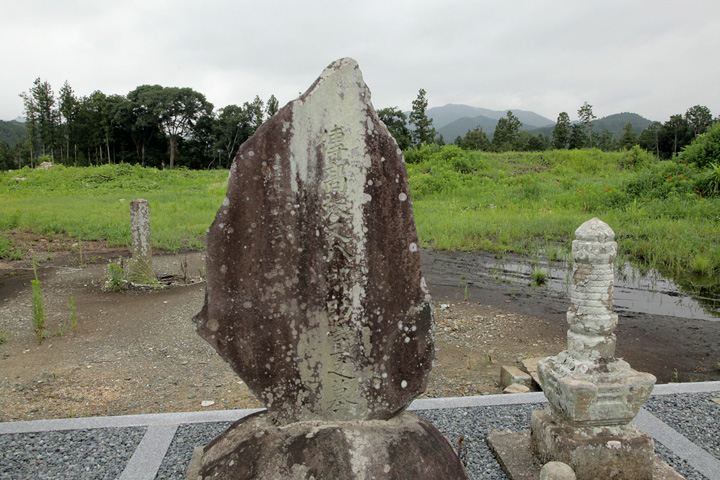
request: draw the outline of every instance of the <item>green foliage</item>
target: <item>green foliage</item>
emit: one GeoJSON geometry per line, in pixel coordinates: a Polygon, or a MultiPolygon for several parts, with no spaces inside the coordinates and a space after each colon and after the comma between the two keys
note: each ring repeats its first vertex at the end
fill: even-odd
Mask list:
{"type": "Polygon", "coordinates": [[[417,97],[412,103],[412,110],[409,117],[409,122],[413,125],[413,129],[411,135],[413,145],[420,146],[433,143],[437,134],[433,126],[433,120],[428,117],[426,113],[428,102],[425,96],[426,92],[424,89],[420,89],[417,97]]]}
{"type": "Polygon", "coordinates": [[[45,323],[46,319],[44,305],[41,288],[41,284],[38,279],[35,259],[33,256],[33,268],[35,279],[31,280],[32,292],[32,297],[31,301],[32,305],[32,321],[38,344],[41,344],[42,340],[48,337],[48,333],[45,329],[45,323]]]}
{"type": "Polygon", "coordinates": [[[588,134],[588,146],[595,146],[593,138],[592,129],[592,121],[597,118],[594,114],[592,110],[592,105],[588,104],[588,102],[584,102],[582,106],[578,109],[578,116],[580,121],[584,126],[588,134]]]}
{"type": "Polygon", "coordinates": [[[505,118],[500,118],[496,126],[493,136],[493,149],[496,151],[507,151],[516,149],[522,124],[518,118],[510,111],[508,110],[505,118]]]}
{"type": "Polygon", "coordinates": [[[707,196],[717,196],[720,192],[720,163],[711,163],[699,183],[699,192],[707,196]]]}
{"type": "Polygon", "coordinates": [[[456,146],[440,147],[434,146],[408,152],[415,162],[407,165],[413,199],[414,211],[421,244],[440,249],[479,249],[494,252],[511,252],[534,255],[541,251],[562,257],[569,247],[575,228],[593,216],[600,217],[615,229],[621,249],[627,257],[640,265],[656,267],[670,274],[680,274],[690,270],[697,252],[702,252],[710,263],[704,271],[711,275],[720,272],[720,245],[716,242],[720,207],[720,199],[706,198],[695,191],[703,171],[679,161],[659,161],[638,147],[622,152],[602,152],[598,150],[553,150],[540,153],[494,153],[463,151],[456,146]]]}
{"type": "Polygon", "coordinates": [[[202,248],[206,230],[211,223],[224,197],[227,186],[227,170],[194,171],[185,169],[161,170],[125,164],[85,168],[57,166],[50,170],[23,169],[15,172],[0,172],[0,232],[13,229],[25,230],[41,234],[63,234],[80,240],[107,240],[110,246],[130,246],[129,202],[135,198],[146,198],[152,207],[153,244],[157,248],[175,251],[181,248],[202,248]],[[17,176],[27,179],[19,182],[12,179],[17,176]]]}
{"type": "Polygon", "coordinates": [[[70,311],[70,325],[74,333],[77,331],[77,327],[78,325],[77,321],[77,317],[74,300],[74,296],[71,296],[69,305],[70,311]]]}
{"type": "Polygon", "coordinates": [[[553,130],[553,148],[558,149],[563,149],[567,148],[570,139],[571,125],[569,115],[565,112],[561,112],[558,117],[556,124],[553,130]]]}
{"type": "Polygon", "coordinates": [[[708,107],[699,105],[695,105],[687,110],[684,117],[697,136],[704,133],[712,123],[712,114],[708,107]]]}
{"type": "Polygon", "coordinates": [[[22,253],[20,249],[16,247],[12,241],[4,236],[0,236],[0,259],[6,258],[12,260],[18,260],[22,259],[22,253]]]}
{"type": "Polygon", "coordinates": [[[411,135],[407,125],[407,117],[404,112],[403,112],[396,107],[389,107],[378,110],[377,112],[380,119],[386,126],[391,134],[395,139],[399,146],[403,151],[411,147],[411,135]]]}
{"type": "Polygon", "coordinates": [[[632,123],[627,123],[624,128],[624,132],[623,135],[618,142],[618,146],[623,149],[627,149],[631,148],[636,145],[636,136],[633,130],[632,123]]]}
{"type": "Polygon", "coordinates": [[[531,271],[532,285],[535,286],[542,286],[546,284],[548,280],[548,274],[546,271],[539,269],[535,269],[531,271]]]}
{"type": "Polygon", "coordinates": [[[5,329],[4,330],[0,330],[0,345],[1,345],[6,343],[8,339],[10,334],[9,330],[5,329]]]}
{"type": "Polygon", "coordinates": [[[466,150],[477,150],[486,151],[490,150],[491,144],[486,134],[483,130],[481,126],[478,126],[473,129],[468,131],[464,138],[461,139],[458,146],[466,150]]]}
{"type": "Polygon", "coordinates": [[[26,135],[24,124],[16,121],[8,121],[0,120],[0,142],[6,142],[9,147],[12,147],[18,143],[26,135]]]}
{"type": "Polygon", "coordinates": [[[130,283],[125,274],[125,270],[122,261],[118,263],[112,262],[108,264],[107,275],[103,287],[103,291],[112,292],[127,289],[130,283]]]}
{"type": "Polygon", "coordinates": [[[679,156],[687,163],[695,164],[698,168],[704,168],[713,163],[720,163],[720,121],[713,125],[703,134],[697,136],[684,150],[679,156]]]}
{"type": "Polygon", "coordinates": [[[656,157],[640,147],[639,145],[635,145],[624,152],[624,158],[622,162],[622,167],[635,170],[641,167],[649,165],[656,161],[656,157]]]}
{"type": "Polygon", "coordinates": [[[107,292],[114,292],[126,289],[132,286],[141,287],[162,288],[150,267],[141,259],[130,258],[132,259],[119,259],[118,261],[109,263],[104,283],[103,284],[103,290],[107,292]]]}

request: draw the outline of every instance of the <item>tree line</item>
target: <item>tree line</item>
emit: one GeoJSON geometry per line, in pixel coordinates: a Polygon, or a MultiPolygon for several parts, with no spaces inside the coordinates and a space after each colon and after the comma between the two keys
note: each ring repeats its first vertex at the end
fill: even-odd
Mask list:
{"type": "MultiPolygon", "coordinates": [[[[709,107],[697,105],[690,108],[683,114],[672,115],[665,123],[654,122],[638,135],[634,132],[632,123],[627,123],[623,129],[623,135],[618,139],[608,130],[595,131],[593,121],[597,119],[589,103],[585,102],[577,111],[579,122],[572,123],[567,112],[560,112],[551,136],[540,133],[536,134],[521,129],[523,123],[510,111],[506,112],[506,117],[499,119],[491,140],[480,126],[468,130],[464,137],[458,136],[453,143],[466,150],[496,151],[541,151],[549,149],[570,149],[597,148],[604,151],[615,151],[632,148],[635,144],[660,158],[667,159],[677,155],[698,136],[706,132],[711,125],[718,122],[720,118],[713,118],[709,107]]],[[[380,109],[378,113],[403,150],[428,144],[445,144],[445,140],[438,134],[426,112],[428,103],[425,89],[420,89],[409,116],[395,107],[380,109]]]]}
{"type": "MultiPolygon", "coordinates": [[[[239,106],[232,104],[216,110],[203,94],[190,88],[166,87],[158,85],[141,85],[125,95],[107,95],[99,90],[79,98],[66,81],[56,96],[50,84],[37,78],[29,91],[21,94],[24,104],[26,138],[12,147],[0,141],[0,170],[19,168],[44,160],[67,165],[83,166],[107,163],[136,163],[152,167],[228,168],[239,146],[255,132],[265,120],[278,112],[278,100],[272,94],[266,103],[258,97],[239,106]]],[[[592,106],[586,102],[577,110],[579,122],[572,123],[567,112],[560,112],[551,135],[523,131],[521,121],[510,111],[498,121],[491,139],[480,126],[470,130],[462,137],[458,136],[453,143],[467,150],[497,151],[541,151],[549,149],[599,148],[604,151],[623,150],[637,145],[663,159],[673,157],[716,122],[708,107],[697,105],[663,123],[655,122],[636,136],[631,123],[626,124],[622,135],[618,140],[606,129],[595,132],[592,106]]],[[[428,102],[425,89],[420,89],[408,116],[396,106],[378,110],[379,117],[386,125],[402,150],[432,143],[444,145],[446,141],[437,132],[427,114],[428,102]]]]}
{"type": "Polygon", "coordinates": [[[257,97],[241,106],[232,104],[216,110],[203,94],[190,88],[166,87],[158,85],[141,85],[125,95],[108,95],[96,90],[88,96],[78,97],[66,81],[56,96],[49,82],[37,78],[29,91],[21,94],[24,104],[26,138],[11,148],[6,142],[0,142],[0,168],[6,169],[32,165],[42,160],[68,165],[83,166],[107,163],[138,163],[144,166],[202,168],[228,168],[238,147],[268,118],[278,112],[278,101],[273,94],[266,102],[257,97]]]}

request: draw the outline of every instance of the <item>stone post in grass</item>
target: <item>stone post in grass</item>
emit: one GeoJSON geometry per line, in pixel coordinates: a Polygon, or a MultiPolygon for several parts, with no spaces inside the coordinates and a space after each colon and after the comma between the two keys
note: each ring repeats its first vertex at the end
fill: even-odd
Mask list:
{"type": "Polygon", "coordinates": [[[572,246],[574,265],[571,289],[571,304],[567,316],[569,326],[567,348],[556,356],[547,358],[538,362],[538,372],[541,385],[550,404],[545,410],[533,412],[531,423],[532,446],[542,463],[559,460],[572,466],[578,479],[611,478],[653,479],[654,440],[631,422],[652,391],[655,380],[654,375],[635,371],[625,361],[615,358],[615,334],[618,318],[613,309],[614,262],[617,252],[613,229],[595,217],[578,227],[572,246]]]}
{"type": "Polygon", "coordinates": [[[136,283],[153,283],[155,280],[152,264],[152,248],[150,230],[150,224],[149,205],[147,200],[141,199],[137,199],[130,202],[131,232],[131,248],[132,258],[129,264],[128,276],[130,280],[136,283]]]}

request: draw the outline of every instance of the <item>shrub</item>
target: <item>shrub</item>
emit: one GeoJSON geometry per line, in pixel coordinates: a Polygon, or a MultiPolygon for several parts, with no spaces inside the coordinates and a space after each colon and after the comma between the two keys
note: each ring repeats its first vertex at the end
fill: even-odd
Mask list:
{"type": "Polygon", "coordinates": [[[706,133],[697,136],[690,145],[686,146],[680,156],[685,162],[694,164],[701,169],[709,166],[714,163],[716,164],[720,163],[720,122],[717,122],[709,128],[706,133]]]}

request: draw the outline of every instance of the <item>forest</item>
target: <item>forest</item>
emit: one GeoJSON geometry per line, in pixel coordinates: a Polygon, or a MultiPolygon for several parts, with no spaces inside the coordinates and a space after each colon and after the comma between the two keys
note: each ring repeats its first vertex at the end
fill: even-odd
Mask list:
{"type": "MultiPolygon", "coordinates": [[[[193,169],[228,168],[238,147],[267,119],[278,111],[278,101],[273,94],[265,102],[257,96],[241,105],[231,104],[218,109],[201,93],[189,88],[142,85],[124,95],[107,95],[98,90],[87,96],[78,97],[67,81],[56,95],[49,83],[37,78],[30,89],[23,93],[25,123],[2,122],[0,134],[0,171],[38,165],[44,161],[69,166],[83,166],[126,163],[159,168],[183,167],[193,169]]],[[[494,132],[484,132],[482,127],[476,127],[448,142],[438,134],[426,112],[428,104],[425,89],[420,89],[408,115],[397,107],[382,108],[377,112],[404,151],[425,145],[450,143],[468,151],[535,151],[596,148],[603,151],[623,151],[637,146],[661,159],[674,158],[718,121],[707,106],[696,105],[661,122],[654,122],[637,135],[631,122],[611,130],[600,127],[591,105],[586,102],[577,110],[579,121],[571,122],[567,112],[560,112],[553,129],[524,130],[521,121],[510,111],[498,120],[494,132]]]]}

